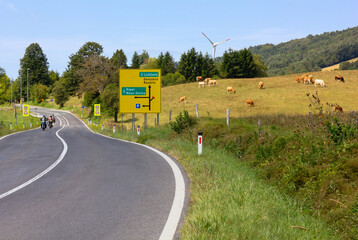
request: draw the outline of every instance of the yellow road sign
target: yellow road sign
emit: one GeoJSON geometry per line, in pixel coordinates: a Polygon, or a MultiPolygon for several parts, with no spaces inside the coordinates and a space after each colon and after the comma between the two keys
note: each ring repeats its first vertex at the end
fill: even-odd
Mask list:
{"type": "Polygon", "coordinates": [[[101,114],[100,109],[100,104],[94,104],[94,116],[100,116],[100,112],[101,114]]]}
{"type": "Polygon", "coordinates": [[[119,107],[119,113],[161,113],[161,69],[121,69],[119,76],[119,98],[120,102],[119,107]]]}
{"type": "Polygon", "coordinates": [[[29,105],[23,105],[23,116],[29,116],[29,105]]]}

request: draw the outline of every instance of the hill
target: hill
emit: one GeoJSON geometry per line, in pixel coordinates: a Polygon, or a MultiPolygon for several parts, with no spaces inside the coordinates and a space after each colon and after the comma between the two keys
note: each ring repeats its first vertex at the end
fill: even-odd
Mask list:
{"type": "MultiPolygon", "coordinates": [[[[322,71],[329,71],[338,70],[340,68],[340,64],[342,63],[337,63],[339,64],[335,64],[335,65],[323,68],[322,67],[322,71]]],[[[358,57],[347,61],[345,61],[350,63],[358,61],[358,57]]]]}
{"type": "Polygon", "coordinates": [[[358,57],[358,27],[353,27],[342,31],[328,32],[318,35],[309,35],[305,38],[292,40],[288,42],[282,43],[276,45],[272,44],[267,44],[250,47],[249,50],[254,53],[260,55],[268,68],[268,72],[269,76],[289,74],[310,71],[318,71],[326,67],[358,57]]]}

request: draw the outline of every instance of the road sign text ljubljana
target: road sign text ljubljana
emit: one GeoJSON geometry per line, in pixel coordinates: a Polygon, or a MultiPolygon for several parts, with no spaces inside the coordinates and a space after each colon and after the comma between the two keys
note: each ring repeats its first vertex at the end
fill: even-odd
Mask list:
{"type": "Polygon", "coordinates": [[[119,91],[120,101],[119,107],[120,113],[161,113],[161,69],[124,69],[120,70],[119,87],[120,87],[119,91]]]}

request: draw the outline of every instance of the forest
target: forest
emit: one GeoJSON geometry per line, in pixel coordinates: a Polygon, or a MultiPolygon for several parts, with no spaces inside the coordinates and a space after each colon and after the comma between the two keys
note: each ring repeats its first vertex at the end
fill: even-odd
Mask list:
{"type": "Polygon", "coordinates": [[[269,76],[281,75],[314,71],[318,71],[325,67],[333,65],[358,57],[358,27],[353,27],[345,30],[332,32],[327,32],[317,35],[309,35],[305,38],[292,40],[288,42],[282,43],[276,45],[272,44],[267,44],[250,47],[249,50],[254,54],[262,55],[261,57],[268,69],[267,72],[269,76]]]}

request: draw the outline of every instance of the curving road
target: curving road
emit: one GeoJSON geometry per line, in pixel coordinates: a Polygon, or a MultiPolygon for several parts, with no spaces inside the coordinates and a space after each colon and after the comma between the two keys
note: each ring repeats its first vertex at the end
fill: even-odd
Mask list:
{"type": "MultiPolygon", "coordinates": [[[[140,145],[113,139],[93,133],[78,119],[68,112],[56,112],[57,123],[53,128],[42,131],[40,128],[0,138],[0,239],[172,239],[178,236],[180,222],[183,218],[183,207],[187,200],[185,182],[187,182],[175,161],[159,152],[140,145]]],[[[55,110],[38,109],[38,113],[47,115],[55,110]]]]}

